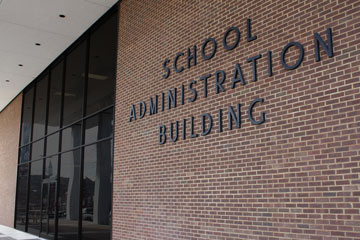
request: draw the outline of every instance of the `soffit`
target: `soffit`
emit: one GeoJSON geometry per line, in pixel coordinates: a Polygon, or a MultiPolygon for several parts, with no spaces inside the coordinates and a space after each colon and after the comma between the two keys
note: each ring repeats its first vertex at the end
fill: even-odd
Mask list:
{"type": "Polygon", "coordinates": [[[8,0],[0,0],[0,111],[35,78],[55,59],[111,7],[118,1],[116,0],[8,0]],[[62,14],[65,15],[65,19],[58,16],[62,14]],[[40,42],[40,47],[35,44],[40,42]]]}

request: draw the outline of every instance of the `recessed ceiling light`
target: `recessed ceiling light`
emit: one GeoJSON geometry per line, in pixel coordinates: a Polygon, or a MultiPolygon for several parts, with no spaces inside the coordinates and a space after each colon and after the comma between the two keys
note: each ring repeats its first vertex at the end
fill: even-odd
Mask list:
{"type": "Polygon", "coordinates": [[[38,43],[35,43],[36,46],[40,46],[42,44],[38,43]]]}
{"type": "Polygon", "coordinates": [[[22,67],[24,65],[22,64],[18,64],[18,66],[22,67]]]}
{"type": "Polygon", "coordinates": [[[61,18],[65,18],[65,15],[64,14],[60,14],[59,17],[61,18]]]}
{"type": "Polygon", "coordinates": [[[6,81],[5,79],[5,82],[9,82],[11,81],[7,79],[6,81]]]}

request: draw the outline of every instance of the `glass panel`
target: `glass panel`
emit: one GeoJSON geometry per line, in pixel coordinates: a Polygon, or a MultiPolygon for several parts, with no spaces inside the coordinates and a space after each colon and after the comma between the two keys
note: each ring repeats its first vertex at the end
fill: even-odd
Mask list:
{"type": "Polygon", "coordinates": [[[36,161],[31,163],[30,178],[30,186],[29,199],[28,222],[28,232],[32,233],[33,234],[38,234],[40,230],[41,210],[41,188],[43,168],[43,162],[41,159],[40,161],[36,161]]]}
{"type": "Polygon", "coordinates": [[[23,145],[30,142],[31,136],[32,115],[33,105],[34,87],[33,89],[33,86],[30,90],[24,93],[24,103],[23,107],[22,126],[22,132],[21,137],[22,135],[21,145],[23,145]]]}
{"type": "Polygon", "coordinates": [[[36,90],[34,115],[33,136],[33,140],[39,139],[45,135],[45,130],[46,110],[47,94],[48,80],[48,76],[47,74],[44,78],[39,81],[36,85],[36,90]]]}
{"type": "Polygon", "coordinates": [[[82,209],[82,217],[83,221],[82,223],[83,239],[110,239],[111,200],[111,185],[112,187],[111,174],[112,164],[111,157],[111,141],[106,141],[86,147],[85,146],[84,155],[84,164],[83,185],[82,194],[83,192],[82,209]]]}
{"type": "Polygon", "coordinates": [[[49,220],[48,225],[48,233],[50,236],[54,236],[55,230],[55,217],[56,207],[55,209],[56,203],[56,183],[51,183],[49,187],[49,192],[48,211],[48,216],[49,220]]]}
{"type": "Polygon", "coordinates": [[[54,238],[55,228],[55,217],[56,207],[55,209],[56,203],[56,186],[57,186],[56,182],[50,182],[46,183],[42,183],[42,205],[41,232],[47,234],[47,237],[54,238]]]}
{"type": "Polygon", "coordinates": [[[56,155],[45,159],[45,174],[44,178],[48,178],[56,180],[57,179],[58,161],[58,155],[56,155]]]}
{"type": "Polygon", "coordinates": [[[59,198],[58,229],[58,233],[59,239],[64,239],[73,240],[77,239],[78,229],[79,210],[80,176],[80,150],[75,150],[61,155],[60,182],[59,198]]]}
{"type": "Polygon", "coordinates": [[[29,161],[30,159],[30,145],[28,145],[20,149],[20,163],[24,163],[29,161]]]}
{"type": "Polygon", "coordinates": [[[45,184],[42,184],[42,207],[41,211],[42,213],[41,222],[41,232],[47,232],[48,224],[48,209],[49,191],[48,183],[45,184]]]}
{"type": "Polygon", "coordinates": [[[61,96],[62,90],[63,67],[63,62],[61,62],[56,66],[54,68],[51,72],[50,87],[49,102],[48,123],[47,130],[48,128],[48,133],[51,133],[59,129],[60,121],[61,96]]]}
{"type": "Polygon", "coordinates": [[[25,231],[26,215],[26,210],[27,194],[27,190],[28,170],[28,164],[23,164],[18,167],[17,192],[16,216],[16,229],[20,230],[25,231]]]}
{"type": "Polygon", "coordinates": [[[71,149],[80,145],[81,143],[81,122],[79,122],[63,130],[62,135],[62,151],[65,151],[71,149]]]}
{"type": "Polygon", "coordinates": [[[85,133],[85,143],[87,144],[108,137],[112,135],[113,127],[113,110],[112,108],[110,109],[105,111],[97,115],[86,120],[85,124],[86,128],[85,133]]]}
{"type": "Polygon", "coordinates": [[[64,126],[65,126],[81,118],[82,117],[83,95],[84,81],[85,73],[86,51],[86,43],[84,40],[75,50],[71,52],[67,58],[66,65],[65,85],[64,100],[64,109],[63,122],[64,126]]]}
{"type": "Polygon", "coordinates": [[[55,133],[55,134],[48,136],[47,139],[46,154],[47,156],[52,155],[58,153],[59,145],[59,133],[55,133]]]}
{"type": "Polygon", "coordinates": [[[96,30],[91,36],[90,44],[89,61],[88,86],[87,93],[87,101],[86,114],[90,114],[114,103],[114,86],[116,70],[116,62],[117,50],[116,52],[117,38],[116,24],[117,20],[115,13],[111,18],[96,30]]]}
{"type": "Polygon", "coordinates": [[[35,160],[39,159],[43,157],[44,157],[44,139],[42,139],[36,142],[32,143],[32,150],[31,159],[32,161],[35,160]]]}

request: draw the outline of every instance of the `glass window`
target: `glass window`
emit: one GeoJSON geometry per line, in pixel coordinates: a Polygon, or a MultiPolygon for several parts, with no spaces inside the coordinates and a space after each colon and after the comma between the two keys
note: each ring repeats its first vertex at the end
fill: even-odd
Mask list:
{"type": "Polygon", "coordinates": [[[110,239],[111,210],[113,113],[114,95],[114,85],[116,72],[117,22],[117,14],[107,15],[105,21],[89,30],[79,42],[60,56],[59,61],[47,68],[42,75],[35,80],[23,93],[23,102],[16,199],[16,228],[27,231],[36,235],[40,234],[48,239],[77,240],[81,229],[83,239],[110,239]],[[92,114],[90,118],[84,118],[86,114],[92,114]],[[84,148],[83,144],[89,145],[84,148]]]}
{"type": "Polygon", "coordinates": [[[18,169],[17,190],[17,194],[16,215],[16,228],[20,230],[25,231],[26,217],[26,213],[27,193],[27,189],[28,173],[29,167],[28,169],[28,164],[21,164],[23,165],[19,165],[18,169]]]}
{"type": "Polygon", "coordinates": [[[44,178],[48,178],[56,180],[57,179],[58,163],[58,155],[55,155],[51,157],[45,159],[45,172],[44,178]]]}
{"type": "Polygon", "coordinates": [[[110,109],[105,111],[95,116],[90,118],[85,121],[85,142],[86,144],[91,143],[104,138],[109,137],[112,135],[113,127],[113,110],[112,108],[110,109]]]}
{"type": "Polygon", "coordinates": [[[63,71],[63,62],[61,62],[55,66],[51,71],[50,87],[49,102],[48,119],[48,123],[47,130],[48,128],[48,133],[51,133],[59,129],[60,125],[60,115],[62,87],[63,71]]]}
{"type": "Polygon", "coordinates": [[[82,126],[81,122],[79,122],[63,130],[62,135],[62,150],[60,151],[64,151],[69,150],[80,145],[81,145],[81,126],[82,126]]]}
{"type": "Polygon", "coordinates": [[[35,101],[34,108],[34,114],[33,135],[33,140],[39,139],[45,135],[45,131],[46,109],[47,96],[48,88],[48,75],[47,75],[39,81],[36,85],[35,101]]]}
{"type": "Polygon", "coordinates": [[[28,145],[26,146],[21,148],[20,151],[20,163],[24,163],[29,161],[30,159],[30,145],[28,145]]]}
{"type": "Polygon", "coordinates": [[[58,203],[59,201],[58,226],[58,235],[59,239],[73,240],[77,239],[79,214],[80,176],[80,150],[75,150],[61,155],[60,179],[59,182],[60,186],[58,203]]]}
{"type": "Polygon", "coordinates": [[[43,162],[44,161],[40,160],[31,163],[30,174],[30,181],[29,198],[28,221],[28,231],[33,234],[38,234],[40,230],[41,210],[41,187],[43,171],[43,162]]]}
{"type": "Polygon", "coordinates": [[[46,152],[46,156],[49,156],[58,153],[59,145],[59,133],[55,133],[47,137],[46,152]]]}
{"type": "Polygon", "coordinates": [[[22,126],[22,132],[21,137],[22,135],[21,145],[23,145],[29,143],[31,138],[32,115],[33,105],[34,87],[33,89],[33,87],[28,90],[28,91],[24,93],[23,107],[22,126]]]}
{"type": "Polygon", "coordinates": [[[117,39],[117,30],[115,32],[117,19],[115,14],[97,29],[91,36],[90,41],[89,64],[87,99],[86,114],[90,114],[114,103],[114,85],[116,73],[117,39]]]}
{"type": "Polygon", "coordinates": [[[44,139],[42,139],[36,142],[32,143],[32,150],[31,157],[31,161],[40,159],[40,158],[44,157],[44,139]]]}
{"type": "Polygon", "coordinates": [[[63,125],[65,126],[74,122],[82,117],[83,105],[83,95],[85,75],[86,49],[86,40],[75,49],[71,52],[67,58],[66,63],[65,87],[64,96],[64,106],[63,125]]]}
{"type": "Polygon", "coordinates": [[[82,194],[83,192],[82,209],[82,233],[83,239],[110,239],[111,200],[111,190],[112,182],[111,171],[112,167],[111,152],[111,140],[85,147],[84,154],[84,162],[83,185],[82,194]]]}

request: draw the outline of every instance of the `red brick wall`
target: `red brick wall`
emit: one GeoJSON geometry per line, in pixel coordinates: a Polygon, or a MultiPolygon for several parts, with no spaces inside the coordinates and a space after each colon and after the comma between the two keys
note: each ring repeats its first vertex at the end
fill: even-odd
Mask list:
{"type": "MultiPolygon", "coordinates": [[[[360,2],[355,0],[333,1],[180,1],[170,0],[148,1],[123,0],[120,4],[120,13],[115,125],[113,217],[113,239],[302,239],[350,239],[360,239],[360,81],[360,2]],[[207,112],[213,116],[214,125],[210,135],[181,139],[181,127],[178,141],[174,143],[167,139],[166,144],[158,145],[158,127],[164,124],[169,129],[171,122],[186,120],[189,133],[190,117],[195,116],[195,133],[201,133],[200,115],[207,112]],[[285,70],[280,61],[281,50],[291,41],[300,42],[304,47],[304,60],[296,70],[285,70]],[[149,116],[149,99],[175,87],[178,91],[178,107],[149,116]],[[315,62],[314,41],[315,31],[327,42],[327,28],[332,28],[334,57],[330,58],[321,47],[321,61],[315,62]],[[239,46],[226,52],[222,45],[223,34],[231,26],[238,27],[241,33],[239,46]],[[204,39],[214,37],[218,45],[216,55],[208,62],[201,58],[200,50],[204,39]],[[235,109],[237,103],[241,104],[242,121],[241,128],[228,129],[227,107],[231,106],[235,109]],[[254,109],[255,118],[260,119],[260,112],[266,112],[266,122],[260,125],[252,125],[247,116],[247,109],[251,101],[259,97],[264,98],[264,103],[258,103],[254,109]],[[185,105],[180,105],[180,90],[182,83],[186,87],[192,80],[196,80],[197,100],[191,104],[186,100],[193,95],[185,90],[185,105]],[[137,114],[139,101],[147,102],[147,112],[144,118],[129,122],[131,105],[135,103],[137,114]],[[246,83],[231,89],[231,81],[235,63],[240,63],[246,83]],[[216,70],[224,70],[227,77],[224,84],[225,92],[215,93],[215,75],[216,70]],[[187,69],[186,64],[187,48],[197,44],[197,65],[187,69]],[[252,66],[246,59],[259,54],[263,56],[257,63],[258,81],[252,81],[252,66]],[[175,73],[171,66],[177,52],[184,52],[178,63],[186,68],[180,73],[175,73]],[[273,77],[268,77],[266,53],[270,49],[273,54],[273,77]],[[257,39],[247,43],[246,18],[251,18],[252,30],[257,39]],[[209,73],[213,75],[208,81],[208,97],[203,97],[203,82],[198,78],[209,73]],[[162,63],[166,58],[170,59],[171,76],[163,79],[162,63]],[[223,132],[218,131],[218,109],[223,109],[223,132]]],[[[288,64],[296,63],[298,53],[293,46],[286,56],[288,64]]],[[[229,43],[233,43],[234,35],[230,34],[229,43]]]]}
{"type": "Polygon", "coordinates": [[[22,95],[18,95],[0,114],[0,224],[13,227],[14,223],[15,202],[17,169],[18,157],[19,133],[20,127],[21,113],[22,95]]]}

